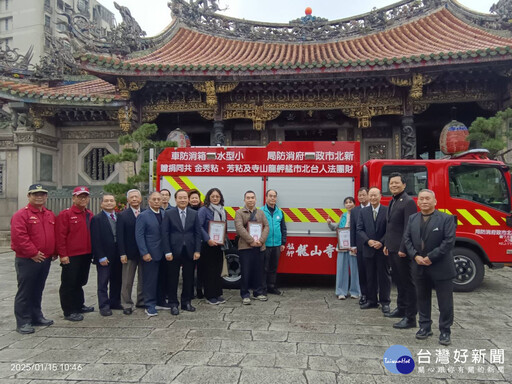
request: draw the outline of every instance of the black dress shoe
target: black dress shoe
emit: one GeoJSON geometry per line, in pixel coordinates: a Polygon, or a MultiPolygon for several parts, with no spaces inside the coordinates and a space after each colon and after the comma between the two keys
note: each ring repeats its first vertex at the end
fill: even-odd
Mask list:
{"type": "Polygon", "coordinates": [[[415,318],[411,319],[404,317],[403,319],[398,322],[394,324],[393,323],[393,328],[399,329],[403,329],[414,328],[417,326],[415,318]]]}
{"type": "Polygon", "coordinates": [[[64,317],[66,320],[75,322],[80,321],[81,321],[85,318],[84,317],[81,313],[73,313],[69,315],[64,317]]]}
{"type": "Polygon", "coordinates": [[[16,328],[16,331],[21,334],[30,334],[35,332],[35,330],[32,326],[31,324],[27,323],[28,324],[24,324],[16,328]]]}
{"type": "Polygon", "coordinates": [[[112,314],[113,314],[111,309],[107,308],[103,309],[100,309],[100,315],[103,316],[112,316],[112,314]]]}
{"type": "Polygon", "coordinates": [[[275,288],[268,288],[267,292],[270,294],[278,295],[282,295],[282,293],[279,289],[275,288]]]}
{"type": "Polygon", "coordinates": [[[428,337],[433,335],[433,333],[430,328],[420,328],[416,334],[416,339],[423,340],[428,338],[428,337]]]}
{"type": "Polygon", "coordinates": [[[194,307],[189,303],[181,305],[181,309],[186,311],[193,312],[197,309],[194,307]]]}
{"type": "Polygon", "coordinates": [[[82,313],[87,313],[92,312],[94,311],[94,307],[92,306],[84,306],[86,305],[82,306],[81,310],[79,311],[82,313]]]}
{"type": "Polygon", "coordinates": [[[382,313],[385,315],[390,312],[390,306],[387,304],[382,304],[382,313]]]}
{"type": "Polygon", "coordinates": [[[450,345],[451,343],[450,334],[445,332],[442,332],[439,337],[439,344],[446,346],[450,345]]]}
{"type": "Polygon", "coordinates": [[[123,310],[123,314],[126,315],[131,315],[133,311],[132,308],[124,308],[123,310]]]}
{"type": "Polygon", "coordinates": [[[367,296],[363,295],[360,297],[359,304],[360,305],[364,305],[367,301],[366,297],[367,296]]]}
{"type": "Polygon", "coordinates": [[[405,313],[398,308],[396,308],[392,311],[384,314],[385,317],[396,318],[403,318],[405,315],[405,313]]]}
{"type": "Polygon", "coordinates": [[[55,321],[42,317],[38,319],[34,321],[33,320],[33,325],[36,326],[49,326],[55,323],[53,322],[55,321]]]}
{"type": "Polygon", "coordinates": [[[359,307],[361,308],[359,309],[366,309],[377,308],[380,306],[376,303],[367,302],[359,307]]]}
{"type": "Polygon", "coordinates": [[[171,306],[170,311],[171,315],[177,316],[178,314],[179,316],[179,310],[177,306],[171,306]]]}

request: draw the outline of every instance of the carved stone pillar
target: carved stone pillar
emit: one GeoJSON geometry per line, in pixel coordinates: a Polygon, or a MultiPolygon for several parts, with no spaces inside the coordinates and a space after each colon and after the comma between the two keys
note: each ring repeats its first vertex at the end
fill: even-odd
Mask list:
{"type": "Polygon", "coordinates": [[[219,120],[213,122],[213,136],[211,141],[212,145],[217,145],[224,146],[225,144],[224,122],[225,121],[219,120]]]}
{"type": "Polygon", "coordinates": [[[416,146],[417,142],[416,129],[414,125],[414,120],[413,116],[402,116],[401,139],[401,159],[416,159],[416,146]]]}

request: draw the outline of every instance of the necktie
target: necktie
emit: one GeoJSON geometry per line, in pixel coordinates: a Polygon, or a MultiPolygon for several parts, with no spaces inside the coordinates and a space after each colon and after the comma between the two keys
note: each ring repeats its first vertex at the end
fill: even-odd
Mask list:
{"type": "Polygon", "coordinates": [[[111,213],[110,216],[113,221],[116,222],[116,219],[114,213],[111,213]]]}
{"type": "Polygon", "coordinates": [[[135,217],[139,217],[138,216],[140,212],[139,210],[136,210],[134,214],[135,214],[135,217]]]}
{"type": "Polygon", "coordinates": [[[377,217],[378,211],[374,209],[373,212],[373,218],[375,222],[377,217]]]}
{"type": "Polygon", "coordinates": [[[181,211],[181,220],[183,228],[185,228],[185,226],[186,216],[185,211],[181,211]]]}

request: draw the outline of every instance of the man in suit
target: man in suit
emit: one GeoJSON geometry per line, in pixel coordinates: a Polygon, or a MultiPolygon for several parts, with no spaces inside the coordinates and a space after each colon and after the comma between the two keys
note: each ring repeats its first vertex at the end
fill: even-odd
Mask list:
{"type": "Polygon", "coordinates": [[[149,197],[148,202],[149,208],[140,213],[136,221],[135,230],[135,237],[138,248],[143,261],[143,281],[144,301],[146,308],[145,313],[150,317],[159,315],[156,308],[157,294],[157,282],[160,265],[163,255],[161,236],[161,227],[164,216],[164,210],[160,208],[162,199],[160,192],[153,192],[149,197]]]}
{"type": "Polygon", "coordinates": [[[121,303],[124,315],[131,315],[133,311],[132,290],[136,271],[138,276],[136,307],[144,307],[143,283],[142,270],[142,261],[136,241],[135,236],[135,231],[136,219],[141,211],[142,196],[138,189],[132,189],[127,192],[127,198],[128,208],[117,215],[117,229],[118,251],[122,267],[121,303]]]}
{"type": "Polygon", "coordinates": [[[97,290],[99,309],[102,316],[112,316],[112,309],[122,309],[120,296],[121,286],[122,269],[117,247],[117,231],[116,224],[117,218],[115,212],[116,202],[115,197],[111,194],[103,194],[101,205],[102,211],[96,215],[91,220],[91,240],[93,260],[97,268],[97,290]]]}
{"type": "Polygon", "coordinates": [[[453,307],[453,279],[456,275],[452,252],[455,243],[456,227],[456,220],[454,216],[450,216],[435,209],[437,202],[433,191],[424,188],[418,195],[418,204],[420,211],[409,218],[404,238],[404,243],[408,256],[412,261],[412,270],[416,286],[419,315],[420,330],[415,334],[417,339],[425,339],[432,335],[431,326],[431,302],[432,288],[435,288],[440,315],[439,320],[439,327],[440,333],[439,342],[442,346],[451,344],[450,337],[451,333],[450,328],[453,323],[454,312],[453,307]]]}
{"type": "Polygon", "coordinates": [[[363,255],[365,266],[367,281],[367,302],[359,307],[362,309],[377,308],[380,301],[383,313],[389,312],[390,296],[390,289],[391,283],[387,268],[387,260],[383,253],[383,244],[386,231],[386,223],[387,207],[381,205],[381,192],[376,186],[369,189],[369,196],[370,206],[366,207],[361,210],[357,224],[357,234],[360,238],[363,244],[363,255]],[[377,302],[377,291],[379,298],[377,302]]]}
{"type": "Polygon", "coordinates": [[[365,304],[367,299],[367,286],[366,271],[364,266],[363,247],[363,242],[357,234],[357,225],[361,209],[369,205],[368,198],[368,188],[364,187],[361,187],[358,192],[358,200],[360,205],[353,208],[351,212],[350,228],[351,240],[351,244],[356,253],[360,288],[361,292],[359,303],[361,305],[365,304]]]}
{"type": "Polygon", "coordinates": [[[180,189],[175,192],[176,207],[167,212],[162,225],[162,241],[166,262],[168,285],[168,295],[171,315],[179,315],[177,292],[180,268],[182,267],[182,275],[183,281],[181,297],[181,309],[187,311],[194,312],[196,308],[191,305],[191,301],[194,296],[194,261],[199,259],[201,247],[201,229],[197,212],[189,207],[188,208],[189,198],[187,191],[180,189]]]}
{"type": "Polygon", "coordinates": [[[409,216],[417,212],[417,208],[415,202],[405,191],[406,185],[404,176],[398,172],[390,173],[389,180],[389,189],[393,196],[388,207],[386,236],[384,243],[384,254],[389,257],[392,270],[392,275],[397,286],[397,308],[391,312],[384,315],[394,318],[403,318],[398,322],[393,324],[393,328],[402,329],[412,328],[416,327],[416,315],[417,311],[416,302],[416,293],[411,273],[411,260],[406,256],[403,240],[403,236],[409,216]]]}

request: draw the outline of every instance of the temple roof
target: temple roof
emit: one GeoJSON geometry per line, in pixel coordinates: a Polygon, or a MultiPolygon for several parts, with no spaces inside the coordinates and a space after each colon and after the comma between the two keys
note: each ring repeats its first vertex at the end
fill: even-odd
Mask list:
{"type": "Polygon", "coordinates": [[[232,39],[197,31],[180,25],[169,41],[159,48],[143,56],[123,59],[101,55],[87,54],[80,56],[82,68],[97,74],[115,74],[129,76],[179,76],[187,72],[191,74],[240,75],[251,75],[255,72],[279,73],[284,74],[303,69],[324,72],[341,72],[347,69],[361,70],[392,69],[398,66],[407,67],[480,61],[511,59],[512,39],[495,35],[462,21],[446,8],[440,8],[434,12],[405,24],[389,29],[364,36],[332,42],[306,43],[287,43],[248,41],[232,39]]]}
{"type": "Polygon", "coordinates": [[[83,106],[105,105],[117,101],[122,101],[120,95],[116,93],[115,86],[101,79],[97,79],[52,87],[15,79],[10,79],[0,78],[0,98],[44,104],[73,104],[78,103],[83,106]]]}

